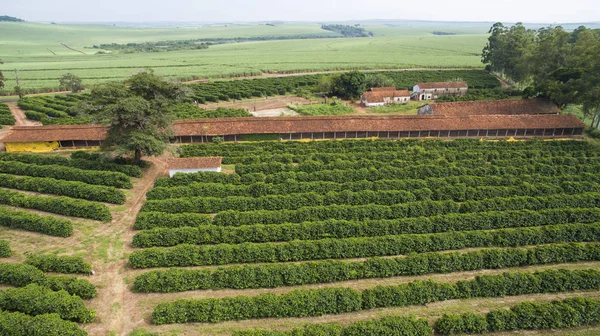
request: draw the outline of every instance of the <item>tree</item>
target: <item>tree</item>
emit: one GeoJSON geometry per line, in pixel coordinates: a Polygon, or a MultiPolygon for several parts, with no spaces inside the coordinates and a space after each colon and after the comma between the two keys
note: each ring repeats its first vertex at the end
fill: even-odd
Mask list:
{"type": "Polygon", "coordinates": [[[383,74],[367,74],[365,80],[365,85],[368,90],[368,88],[381,87],[395,87],[395,83],[392,79],[388,77],[383,74]]]}
{"type": "Polygon", "coordinates": [[[82,90],[83,90],[84,87],[83,87],[81,79],[73,74],[68,73],[61,76],[60,81],[60,87],[68,89],[72,91],[72,93],[76,93],[82,90]]]}
{"type": "Polygon", "coordinates": [[[133,153],[135,162],[140,164],[142,155],[159,155],[163,153],[172,135],[170,106],[181,101],[190,94],[190,90],[181,84],[164,80],[150,71],[146,71],[133,76],[121,84],[112,83],[99,85],[91,90],[90,100],[79,106],[83,111],[91,115],[98,121],[105,121],[109,123],[107,138],[102,144],[103,149],[114,149],[118,154],[133,153]]]}
{"type": "Polygon", "coordinates": [[[24,97],[25,95],[25,91],[18,85],[14,87],[14,91],[15,93],[20,99],[24,97]]]}
{"type": "Polygon", "coordinates": [[[333,95],[347,99],[355,99],[361,96],[366,89],[366,81],[367,77],[364,73],[357,71],[353,71],[351,72],[343,73],[333,78],[332,92],[329,92],[333,95]]]}
{"type": "Polygon", "coordinates": [[[487,45],[484,48],[482,54],[482,62],[488,65],[489,70],[500,72],[503,77],[505,75],[517,82],[525,81],[528,77],[528,65],[527,58],[533,44],[535,36],[535,31],[526,29],[521,22],[509,28],[503,26],[503,24],[498,22],[491,27],[487,45]]]}

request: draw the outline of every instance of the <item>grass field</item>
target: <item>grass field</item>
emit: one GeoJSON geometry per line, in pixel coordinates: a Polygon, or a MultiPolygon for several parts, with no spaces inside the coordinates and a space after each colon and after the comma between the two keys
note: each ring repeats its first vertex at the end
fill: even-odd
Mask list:
{"type": "Polygon", "coordinates": [[[126,54],[109,54],[95,55],[96,50],[85,48],[102,43],[119,43],[218,37],[288,36],[302,34],[327,33],[317,25],[243,26],[160,28],[131,28],[85,25],[49,25],[26,23],[0,23],[0,57],[5,63],[0,68],[7,79],[6,89],[12,90],[15,84],[15,69],[19,69],[20,86],[30,89],[57,88],[60,75],[69,72],[80,76],[87,85],[104,81],[121,80],[145,68],[153,68],[160,75],[186,79],[228,76],[255,75],[267,72],[294,72],[328,70],[358,69],[408,68],[431,67],[436,68],[469,67],[482,68],[479,54],[487,39],[483,28],[461,28],[467,34],[437,36],[430,33],[440,27],[393,27],[381,26],[365,27],[375,33],[374,38],[352,38],[264,41],[217,45],[205,50],[126,54]],[[68,46],[85,54],[65,48],[59,42],[68,46]]]}

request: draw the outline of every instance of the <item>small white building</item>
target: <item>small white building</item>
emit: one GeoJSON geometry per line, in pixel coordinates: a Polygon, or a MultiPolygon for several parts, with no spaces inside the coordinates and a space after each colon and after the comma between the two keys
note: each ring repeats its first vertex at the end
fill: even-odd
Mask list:
{"type": "Polygon", "coordinates": [[[408,90],[397,90],[393,87],[381,87],[379,88],[371,88],[371,90],[366,92],[362,94],[361,99],[361,103],[367,107],[371,107],[382,106],[390,104],[407,104],[410,100],[410,94],[408,90]]]}
{"type": "Polygon", "coordinates": [[[193,158],[180,158],[172,159],[167,161],[167,166],[169,177],[173,177],[177,173],[185,173],[208,172],[221,172],[222,157],[197,157],[193,158]]]}
{"type": "Polygon", "coordinates": [[[450,95],[455,96],[463,96],[467,94],[468,90],[468,85],[464,82],[430,82],[426,83],[417,83],[413,88],[413,99],[421,101],[422,100],[427,100],[436,99],[442,96],[450,95]]]}

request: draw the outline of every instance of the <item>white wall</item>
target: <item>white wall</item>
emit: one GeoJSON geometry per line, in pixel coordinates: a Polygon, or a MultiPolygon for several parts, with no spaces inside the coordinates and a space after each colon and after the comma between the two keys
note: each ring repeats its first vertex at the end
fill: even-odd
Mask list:
{"type": "Polygon", "coordinates": [[[219,168],[212,168],[192,169],[173,169],[169,170],[169,177],[173,177],[176,173],[194,173],[203,171],[206,172],[221,172],[221,167],[217,167],[219,168]]]}
{"type": "Polygon", "coordinates": [[[385,104],[385,102],[379,102],[373,103],[365,102],[365,106],[370,107],[380,106],[384,106],[385,104]]]}

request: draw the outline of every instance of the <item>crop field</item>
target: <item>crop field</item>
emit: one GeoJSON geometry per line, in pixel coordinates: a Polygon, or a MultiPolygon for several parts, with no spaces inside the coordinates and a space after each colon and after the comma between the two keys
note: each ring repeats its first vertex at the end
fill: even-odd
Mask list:
{"type": "Polygon", "coordinates": [[[48,25],[24,23],[0,23],[1,44],[0,57],[4,62],[0,67],[7,79],[6,89],[11,91],[15,84],[15,70],[17,68],[21,86],[26,89],[43,90],[57,89],[60,76],[68,72],[81,77],[85,85],[108,81],[120,81],[146,68],[152,68],[160,75],[183,79],[223,77],[311,71],[362,69],[445,68],[482,68],[480,54],[487,37],[487,28],[447,28],[459,31],[458,35],[439,36],[431,34],[437,27],[412,28],[375,26],[364,28],[374,31],[375,37],[367,38],[305,39],[235,43],[216,45],[204,50],[173,51],[156,53],[110,54],[95,54],[98,50],[85,48],[100,43],[120,43],[219,37],[251,37],[327,33],[317,25],[243,26],[219,27],[139,28],[69,25],[48,25]],[[59,42],[64,43],[75,51],[62,46],[59,42]]]}
{"type": "Polygon", "coordinates": [[[453,330],[485,332],[584,326],[580,331],[595,330],[595,314],[600,296],[600,209],[600,156],[596,145],[582,141],[477,141],[353,140],[309,142],[263,142],[236,144],[187,145],[181,148],[181,157],[221,156],[230,173],[197,173],[157,179],[133,225],[132,250],[128,258],[134,312],[144,320],[136,325],[156,332],[211,335],[290,335],[289,329],[328,330],[328,335],[363,335],[366,330],[412,330],[414,335],[448,334],[453,330]],[[556,311],[560,306],[578,313],[576,321],[557,313],[552,320],[524,323],[541,311],[556,311]],[[510,307],[512,314],[493,311],[510,307]],[[468,329],[474,319],[478,329],[468,329]],[[537,302],[535,308],[523,302],[537,302]]]}
{"type": "Polygon", "coordinates": [[[0,283],[4,288],[0,293],[0,308],[3,312],[0,324],[4,335],[47,335],[50,329],[53,335],[88,335],[85,330],[98,321],[97,312],[104,310],[100,290],[103,286],[104,275],[91,276],[90,273],[103,271],[105,262],[112,257],[106,253],[114,248],[112,240],[119,235],[118,230],[110,229],[112,223],[120,217],[119,210],[125,203],[134,181],[142,176],[142,170],[137,166],[123,164],[116,161],[99,161],[96,157],[78,152],[69,156],[0,153],[0,257],[0,283]]]}

